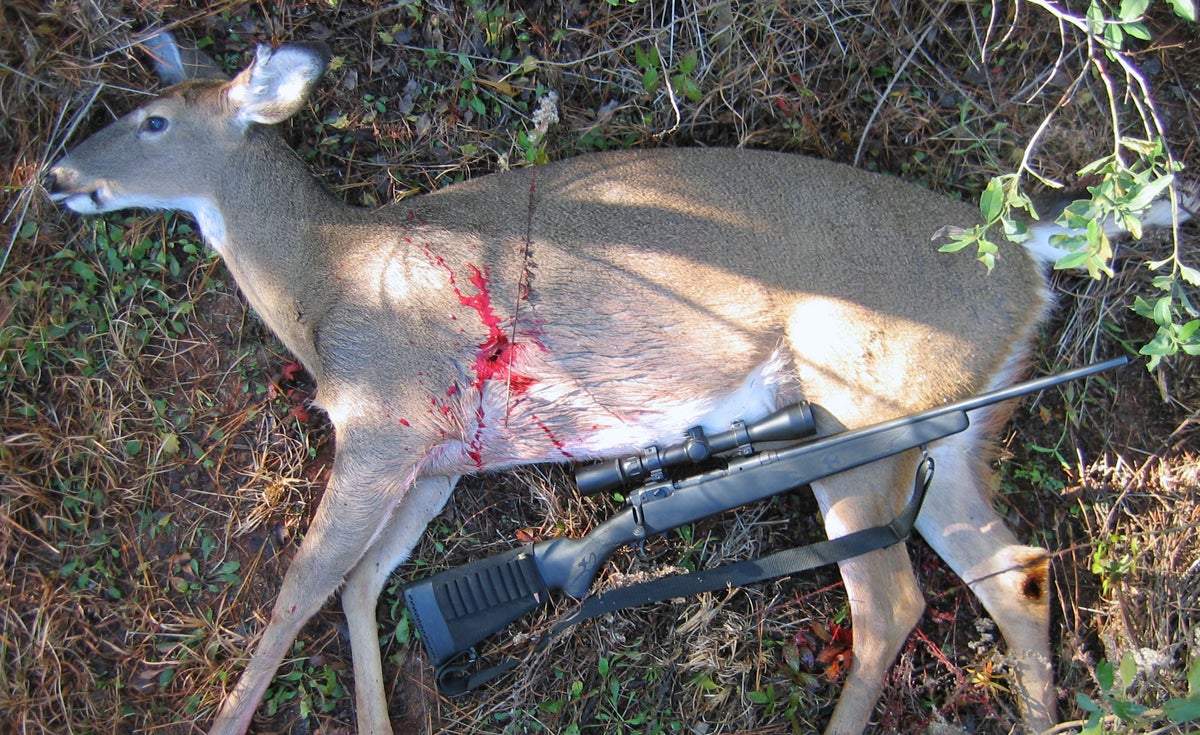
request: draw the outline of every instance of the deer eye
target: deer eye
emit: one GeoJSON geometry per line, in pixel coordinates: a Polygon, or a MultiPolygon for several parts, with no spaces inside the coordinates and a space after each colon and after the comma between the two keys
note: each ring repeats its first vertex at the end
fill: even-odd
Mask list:
{"type": "Polygon", "coordinates": [[[169,124],[166,118],[159,116],[149,116],[141,124],[139,132],[150,133],[160,133],[166,130],[169,124]]]}

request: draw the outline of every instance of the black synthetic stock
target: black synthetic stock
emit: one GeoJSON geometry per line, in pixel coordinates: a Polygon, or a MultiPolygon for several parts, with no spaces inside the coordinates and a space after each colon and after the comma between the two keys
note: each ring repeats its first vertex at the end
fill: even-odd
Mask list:
{"type": "Polygon", "coordinates": [[[534,560],[531,547],[523,547],[443,572],[403,588],[406,606],[415,621],[432,663],[437,667],[548,601],[548,590],[534,560]]]}

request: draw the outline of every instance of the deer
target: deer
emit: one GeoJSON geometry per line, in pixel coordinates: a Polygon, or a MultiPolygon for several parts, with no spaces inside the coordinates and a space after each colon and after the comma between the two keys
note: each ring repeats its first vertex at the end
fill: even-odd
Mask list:
{"type": "MultiPolygon", "coordinates": [[[[723,431],[735,420],[756,420],[800,398],[811,402],[821,435],[863,426],[1013,383],[1028,369],[1032,344],[1051,306],[1043,257],[1017,246],[1003,253],[990,274],[971,259],[940,254],[930,237],[942,226],[978,223],[976,208],[899,180],[796,154],[738,149],[683,148],[597,153],[481,177],[375,209],[350,206],[329,192],[285,143],[277,126],[304,107],[325,73],[330,53],[322,44],[258,45],[248,66],[232,78],[165,31],[144,42],[167,89],[80,143],[49,168],[43,179],[51,200],[82,216],[129,209],[185,211],[224,262],[253,310],[316,380],[316,398],[335,429],[336,452],[326,492],[287,571],[268,621],[247,664],[210,724],[214,735],[243,733],[301,627],[339,591],[349,631],[359,733],[390,734],[375,607],[389,574],[406,559],[463,475],[536,463],[570,463],[618,457],[696,426],[723,431]]],[[[1005,638],[1024,726],[1038,732],[1055,722],[1047,550],[1020,543],[994,508],[993,438],[1012,413],[1012,402],[981,411],[969,430],[928,446],[938,468],[915,528],[980,599],[1005,638]]],[[[839,562],[853,623],[853,661],[827,726],[828,735],[860,733],[869,721],[885,675],[926,605],[903,543],[839,562]]],[[[812,484],[829,538],[890,521],[907,500],[920,454],[915,449],[812,484]]],[[[1046,243],[1055,225],[1034,223],[1034,242],[1046,243]]]]}

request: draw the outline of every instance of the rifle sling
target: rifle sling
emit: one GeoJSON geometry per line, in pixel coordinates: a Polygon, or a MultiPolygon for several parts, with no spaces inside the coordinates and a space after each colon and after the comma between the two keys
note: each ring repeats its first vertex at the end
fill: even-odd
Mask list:
{"type": "MultiPolygon", "coordinates": [[[[934,472],[934,461],[925,453],[916,473],[912,495],[903,511],[888,524],[852,532],[840,537],[698,572],[671,576],[608,591],[588,598],[574,611],[563,618],[539,642],[534,651],[539,653],[569,627],[604,614],[632,607],[736,587],[740,587],[776,578],[788,576],[892,546],[905,541],[911,532],[934,472]]],[[[462,665],[442,664],[436,672],[439,689],[446,697],[457,697],[486,684],[511,670],[521,662],[510,657],[489,668],[472,673],[467,672],[472,662],[462,665]]]]}

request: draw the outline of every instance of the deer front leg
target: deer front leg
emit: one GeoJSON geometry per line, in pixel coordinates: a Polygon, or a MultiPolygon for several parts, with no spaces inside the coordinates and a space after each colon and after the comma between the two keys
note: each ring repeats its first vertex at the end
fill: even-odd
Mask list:
{"type": "MultiPolygon", "coordinates": [[[[852,663],[832,717],[826,729],[826,735],[857,735],[864,730],[881,692],[884,676],[924,609],[924,600],[916,580],[905,544],[899,544],[838,563],[848,598],[853,626],[852,663]]],[[[890,522],[900,510],[911,489],[916,455],[911,453],[813,483],[813,491],[821,506],[830,539],[857,530],[890,522]]]]}
{"type": "Polygon", "coordinates": [[[388,703],[383,680],[376,608],[379,595],[391,572],[406,559],[430,522],[441,511],[452,492],[459,477],[423,477],[405,494],[378,538],[352,572],[342,593],[342,606],[348,622],[353,663],[359,735],[391,735],[388,703]]]}
{"type": "Polygon", "coordinates": [[[336,591],[347,574],[361,559],[369,544],[386,522],[403,491],[400,479],[388,473],[388,469],[365,465],[357,458],[350,441],[344,439],[339,447],[329,485],[304,539],[286,574],[269,622],[247,666],[232,692],[226,697],[209,733],[213,735],[240,735],[246,731],[258,706],[276,671],[300,630],[336,591]]]}

